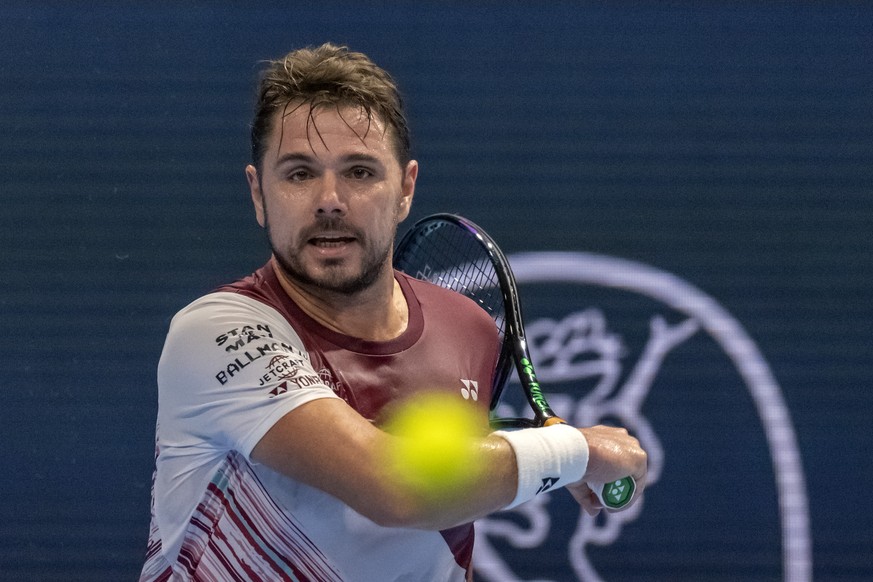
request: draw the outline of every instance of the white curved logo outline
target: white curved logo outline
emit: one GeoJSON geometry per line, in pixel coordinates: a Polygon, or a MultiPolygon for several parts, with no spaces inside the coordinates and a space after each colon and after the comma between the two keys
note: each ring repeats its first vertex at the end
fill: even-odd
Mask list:
{"type": "MultiPolygon", "coordinates": [[[[648,296],[688,316],[717,342],[736,368],[749,390],[764,429],[775,473],[782,535],[782,558],[784,579],[793,582],[812,580],[812,560],[807,493],[799,449],[790,416],[774,377],[757,347],[739,323],[713,299],[695,287],[671,274],[640,263],[608,256],[579,252],[534,252],[511,255],[509,259],[518,283],[560,282],[592,285],[629,291],[648,296]]],[[[593,571],[578,572],[587,579],[597,577],[593,571]]]]}

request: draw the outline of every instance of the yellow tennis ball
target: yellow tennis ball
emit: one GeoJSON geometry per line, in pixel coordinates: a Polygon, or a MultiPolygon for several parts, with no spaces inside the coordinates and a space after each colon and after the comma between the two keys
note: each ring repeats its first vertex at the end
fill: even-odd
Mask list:
{"type": "Polygon", "coordinates": [[[386,431],[394,435],[388,453],[388,463],[397,478],[419,494],[434,498],[451,495],[471,482],[478,474],[481,463],[477,462],[477,437],[481,438],[483,430],[482,412],[469,402],[461,400],[456,394],[426,393],[409,400],[396,407],[385,426],[386,431]]]}

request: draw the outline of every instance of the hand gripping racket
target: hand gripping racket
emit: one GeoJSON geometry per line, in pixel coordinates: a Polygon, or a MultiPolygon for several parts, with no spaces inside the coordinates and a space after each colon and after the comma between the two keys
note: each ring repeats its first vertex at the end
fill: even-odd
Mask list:
{"type": "MultiPolygon", "coordinates": [[[[469,297],[482,307],[495,321],[499,333],[500,353],[496,370],[490,405],[492,414],[497,405],[513,365],[516,369],[523,391],[534,414],[534,418],[491,418],[491,425],[496,429],[541,427],[566,422],[554,413],[541,390],[527,346],[516,283],[508,261],[494,240],[481,228],[463,217],[451,214],[434,214],[417,222],[398,243],[394,257],[395,268],[417,278],[426,280],[469,297]]],[[[589,485],[606,508],[619,509],[631,502],[635,491],[635,481],[629,476],[613,482],[589,485]]]]}

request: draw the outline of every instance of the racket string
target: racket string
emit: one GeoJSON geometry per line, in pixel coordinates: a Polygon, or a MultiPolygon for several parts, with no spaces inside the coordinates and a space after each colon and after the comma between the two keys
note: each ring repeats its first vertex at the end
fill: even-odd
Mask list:
{"type": "MultiPolygon", "coordinates": [[[[398,270],[445,288],[453,290],[471,299],[490,315],[496,326],[498,358],[493,379],[491,409],[495,407],[513,368],[513,349],[508,335],[505,301],[498,274],[488,252],[477,234],[454,222],[438,219],[433,219],[409,232],[400,243],[395,259],[395,266],[398,270]]],[[[514,421],[508,421],[514,426],[520,426],[514,421]]]]}
{"type": "Polygon", "coordinates": [[[474,301],[489,313],[495,322],[502,342],[506,329],[506,322],[503,298],[497,274],[489,258],[478,241],[469,233],[449,223],[438,223],[425,230],[406,247],[397,265],[400,270],[414,274],[415,276],[460,293],[474,301]]]}

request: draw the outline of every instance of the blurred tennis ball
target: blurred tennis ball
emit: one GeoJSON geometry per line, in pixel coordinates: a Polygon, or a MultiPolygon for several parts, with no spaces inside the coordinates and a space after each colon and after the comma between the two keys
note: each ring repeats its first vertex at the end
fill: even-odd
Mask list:
{"type": "Polygon", "coordinates": [[[384,428],[397,438],[393,439],[389,448],[389,466],[399,480],[405,483],[418,493],[431,498],[445,497],[461,489],[475,479],[481,469],[477,457],[476,439],[483,435],[483,424],[480,418],[481,412],[473,405],[462,400],[454,394],[428,392],[410,399],[395,407],[384,428]]]}

